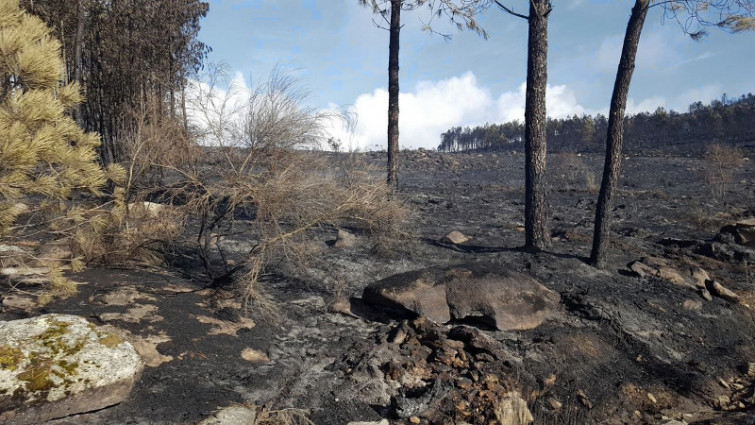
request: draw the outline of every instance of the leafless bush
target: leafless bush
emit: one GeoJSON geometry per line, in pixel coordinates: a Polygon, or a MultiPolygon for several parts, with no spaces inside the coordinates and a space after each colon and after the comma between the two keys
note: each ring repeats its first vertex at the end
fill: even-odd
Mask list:
{"type": "Polygon", "coordinates": [[[140,107],[131,111],[132,119],[126,121],[130,126],[121,133],[125,134],[122,145],[124,164],[128,174],[125,184],[128,199],[135,195],[139,188],[151,188],[164,183],[165,173],[171,170],[185,168],[185,164],[196,163],[201,156],[201,148],[195,144],[184,125],[176,118],[167,117],[160,109],[160,103],[156,100],[146,102],[140,107]]]}
{"type": "Polygon", "coordinates": [[[742,150],[738,148],[715,143],[708,146],[704,158],[706,162],[705,171],[706,182],[711,185],[711,189],[714,195],[722,199],[726,192],[727,188],[733,181],[735,171],[744,164],[744,154],[742,150]]]}
{"type": "Polygon", "coordinates": [[[311,237],[311,231],[324,226],[348,225],[359,228],[379,242],[399,235],[407,210],[393,195],[378,174],[362,167],[351,167],[345,171],[330,169],[325,156],[313,149],[325,142],[327,121],[338,117],[301,106],[307,93],[298,88],[294,79],[276,69],[270,79],[248,92],[238,83],[231,83],[228,89],[221,90],[222,75],[215,70],[204,82],[196,84],[191,105],[192,116],[199,122],[198,133],[204,144],[205,158],[212,158],[213,167],[188,166],[174,170],[184,177],[182,183],[171,190],[171,196],[184,200],[182,209],[199,219],[200,226],[196,240],[201,259],[213,282],[227,281],[232,275],[244,300],[264,317],[275,317],[276,313],[259,282],[260,275],[277,261],[303,262],[310,253],[307,239],[311,237]],[[219,243],[224,228],[246,225],[257,242],[248,253],[244,264],[230,265],[219,243]],[[251,218],[239,221],[236,217],[239,211],[248,211],[251,218]]]}

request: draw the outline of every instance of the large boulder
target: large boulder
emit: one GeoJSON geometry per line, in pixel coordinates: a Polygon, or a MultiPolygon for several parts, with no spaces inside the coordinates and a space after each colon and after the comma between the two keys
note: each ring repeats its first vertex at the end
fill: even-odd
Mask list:
{"type": "Polygon", "coordinates": [[[103,332],[81,317],[68,315],[50,314],[27,319],[0,322],[0,424],[35,424],[75,414],[93,411],[117,404],[125,399],[140,376],[143,369],[142,361],[132,346],[118,337],[103,332]]]}
{"type": "Polygon", "coordinates": [[[363,292],[363,300],[369,303],[408,311],[427,318],[437,323],[445,323],[451,320],[474,319],[488,324],[500,330],[523,330],[535,328],[550,316],[560,300],[559,295],[547,288],[530,276],[506,270],[499,270],[494,266],[473,264],[440,270],[429,269],[398,274],[368,285],[363,292]]]}

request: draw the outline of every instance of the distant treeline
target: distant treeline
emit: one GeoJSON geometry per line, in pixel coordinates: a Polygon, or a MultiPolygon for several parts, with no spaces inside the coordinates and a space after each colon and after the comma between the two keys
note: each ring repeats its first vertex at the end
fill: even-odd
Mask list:
{"type": "MultiPolygon", "coordinates": [[[[749,93],[738,98],[729,98],[724,94],[720,100],[715,100],[706,105],[699,101],[690,105],[687,113],[681,113],[660,107],[653,113],[642,112],[625,118],[625,129],[624,147],[626,151],[653,150],[694,152],[703,149],[708,144],[714,142],[755,146],[755,96],[749,93]]],[[[475,151],[498,151],[523,150],[524,122],[514,121],[503,124],[488,124],[471,128],[454,127],[443,133],[438,150],[444,152],[475,151]]],[[[547,119],[548,150],[554,152],[591,152],[604,150],[608,121],[606,116],[599,114],[594,117],[587,115],[568,117],[564,119],[547,119]]]]}

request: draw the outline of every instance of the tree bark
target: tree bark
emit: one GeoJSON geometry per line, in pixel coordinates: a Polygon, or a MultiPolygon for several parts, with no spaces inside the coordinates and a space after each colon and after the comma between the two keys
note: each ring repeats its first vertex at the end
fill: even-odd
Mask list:
{"type": "Polygon", "coordinates": [[[545,171],[546,173],[546,104],[548,31],[548,15],[550,11],[550,0],[530,0],[529,22],[527,79],[525,113],[525,250],[538,251],[551,247],[550,231],[548,226],[545,171]]]}
{"type": "MultiPolygon", "coordinates": [[[[80,89],[84,90],[85,86],[82,81],[83,67],[83,48],[86,13],[86,9],[84,4],[84,0],[77,0],[77,28],[75,36],[74,55],[74,65],[73,80],[80,85],[80,89]]],[[[74,111],[74,118],[79,126],[83,127],[85,125],[82,111],[84,107],[84,102],[80,103],[74,111]]]]}
{"type": "Polygon", "coordinates": [[[388,158],[387,169],[387,185],[397,188],[398,186],[399,122],[399,53],[400,19],[402,0],[391,0],[390,36],[389,45],[389,59],[388,72],[389,76],[388,89],[389,95],[387,136],[388,140],[387,154],[388,158]]]}
{"type": "Polygon", "coordinates": [[[636,0],[627,27],[610,106],[604,168],[597,206],[590,263],[600,269],[605,268],[607,251],[609,243],[610,225],[610,213],[612,206],[612,202],[620,172],[623,136],[624,132],[624,117],[629,88],[635,64],[636,55],[641,34],[649,4],[649,0],[636,0]]]}

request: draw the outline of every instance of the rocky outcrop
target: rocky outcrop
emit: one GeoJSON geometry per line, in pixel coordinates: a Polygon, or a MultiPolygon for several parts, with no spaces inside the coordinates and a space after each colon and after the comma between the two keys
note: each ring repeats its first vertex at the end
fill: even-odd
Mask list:
{"type": "Polygon", "coordinates": [[[559,295],[544,286],[530,276],[506,270],[499,270],[491,266],[475,264],[440,270],[428,269],[395,275],[367,286],[363,293],[363,300],[369,303],[411,312],[429,319],[437,323],[445,323],[451,320],[475,319],[501,330],[523,330],[535,328],[550,316],[559,302],[559,295]]]}
{"type": "Polygon", "coordinates": [[[734,223],[724,226],[721,230],[721,234],[728,234],[733,236],[735,243],[746,246],[751,248],[755,248],[755,217],[752,218],[740,220],[734,223]]]}
{"type": "Polygon", "coordinates": [[[101,331],[81,317],[68,315],[51,314],[28,319],[0,322],[0,422],[7,424],[35,424],[75,414],[93,411],[117,404],[125,399],[140,376],[143,368],[142,361],[132,346],[118,337],[101,331]]]}

